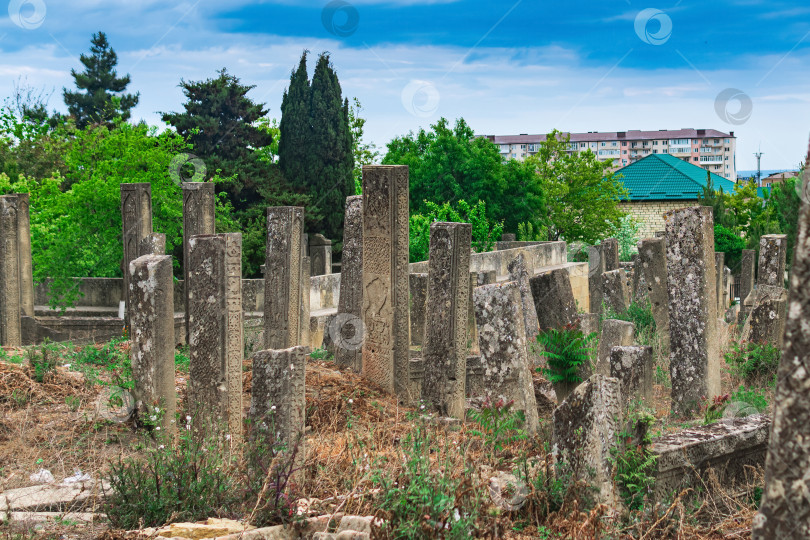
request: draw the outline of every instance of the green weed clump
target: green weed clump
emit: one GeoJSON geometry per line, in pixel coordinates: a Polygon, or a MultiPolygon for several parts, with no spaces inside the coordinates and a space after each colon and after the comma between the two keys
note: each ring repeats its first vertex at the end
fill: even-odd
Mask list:
{"type": "Polygon", "coordinates": [[[731,349],[725,355],[725,359],[732,372],[749,384],[770,382],[775,379],[781,355],[780,349],[769,343],[744,342],[739,344],[735,342],[731,344],[731,349]]]}
{"type": "Polygon", "coordinates": [[[538,368],[551,383],[578,383],[582,381],[581,369],[589,363],[593,350],[591,344],[598,336],[595,332],[586,336],[577,325],[568,325],[560,329],[551,328],[538,334],[537,341],[542,349],[540,354],[546,357],[548,367],[538,368]]]}

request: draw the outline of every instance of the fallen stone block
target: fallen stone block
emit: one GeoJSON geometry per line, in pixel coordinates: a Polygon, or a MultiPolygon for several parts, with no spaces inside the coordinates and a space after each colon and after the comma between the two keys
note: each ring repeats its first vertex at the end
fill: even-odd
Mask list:
{"type": "Polygon", "coordinates": [[[54,511],[75,510],[89,508],[93,508],[102,497],[104,492],[110,490],[110,486],[106,483],[102,484],[96,481],[88,481],[65,485],[39,485],[9,490],[0,494],[0,512],[28,510],[45,511],[54,511]]]}

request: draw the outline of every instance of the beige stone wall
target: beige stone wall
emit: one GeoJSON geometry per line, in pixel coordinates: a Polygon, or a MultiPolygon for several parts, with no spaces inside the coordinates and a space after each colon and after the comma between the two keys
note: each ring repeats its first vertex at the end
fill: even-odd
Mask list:
{"type": "Polygon", "coordinates": [[[665,227],[663,216],[664,212],[684,207],[697,206],[698,200],[678,200],[676,201],[651,201],[625,202],[619,204],[620,209],[634,216],[640,224],[640,238],[654,237],[656,231],[663,231],[665,227]]]}

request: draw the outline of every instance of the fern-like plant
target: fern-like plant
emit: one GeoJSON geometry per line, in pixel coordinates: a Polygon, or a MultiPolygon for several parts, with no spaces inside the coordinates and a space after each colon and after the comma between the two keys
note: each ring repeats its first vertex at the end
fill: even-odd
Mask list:
{"type": "Polygon", "coordinates": [[[537,337],[537,342],[542,348],[541,354],[547,359],[547,367],[538,368],[551,383],[578,383],[582,381],[580,371],[582,366],[589,363],[593,350],[591,344],[598,335],[594,332],[586,336],[577,324],[566,326],[560,329],[551,328],[541,332],[537,337]]]}

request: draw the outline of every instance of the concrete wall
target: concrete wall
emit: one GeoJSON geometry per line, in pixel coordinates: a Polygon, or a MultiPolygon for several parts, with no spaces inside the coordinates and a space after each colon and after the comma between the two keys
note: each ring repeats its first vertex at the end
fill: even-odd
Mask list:
{"type": "MultiPolygon", "coordinates": [[[[540,268],[565,264],[567,262],[566,243],[562,241],[558,242],[549,242],[517,248],[481,253],[475,253],[471,255],[470,260],[471,271],[478,272],[494,270],[499,279],[509,275],[507,264],[519,254],[523,252],[528,267],[533,267],[536,271],[540,268]]],[[[428,261],[409,264],[409,273],[428,273],[428,261]]]]}
{"type": "Polygon", "coordinates": [[[641,225],[640,230],[640,238],[650,238],[655,237],[655,231],[664,231],[665,227],[663,217],[664,212],[671,210],[698,205],[698,200],[679,200],[675,201],[647,201],[623,202],[619,204],[620,209],[634,216],[641,225]]]}

